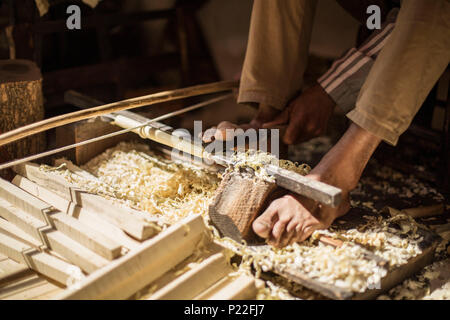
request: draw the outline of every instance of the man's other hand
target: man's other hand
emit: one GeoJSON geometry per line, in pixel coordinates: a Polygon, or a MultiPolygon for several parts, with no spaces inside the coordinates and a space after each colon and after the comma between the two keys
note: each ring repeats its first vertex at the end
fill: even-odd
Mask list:
{"type": "Polygon", "coordinates": [[[318,83],[306,90],[289,104],[287,108],[274,119],[272,121],[264,123],[263,127],[268,129],[282,125],[287,125],[287,129],[283,137],[283,142],[289,145],[304,142],[321,135],[325,134],[329,119],[334,111],[335,103],[318,83]]]}
{"type": "Polygon", "coordinates": [[[227,121],[220,122],[217,126],[206,130],[201,137],[204,142],[208,143],[214,140],[219,140],[223,141],[230,140],[234,138],[234,134],[229,134],[233,132],[229,130],[227,136],[227,129],[232,129],[234,130],[239,129],[246,130],[252,128],[256,130],[262,128],[263,124],[274,119],[278,115],[280,111],[276,109],[266,105],[260,104],[258,111],[255,117],[248,123],[240,125],[237,125],[227,121]]]}

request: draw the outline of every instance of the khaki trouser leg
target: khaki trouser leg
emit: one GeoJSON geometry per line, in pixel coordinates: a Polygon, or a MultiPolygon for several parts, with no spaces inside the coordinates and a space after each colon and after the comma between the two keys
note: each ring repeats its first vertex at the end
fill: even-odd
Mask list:
{"type": "Polygon", "coordinates": [[[403,1],[401,9],[394,29],[390,38],[386,43],[371,70],[359,94],[355,109],[346,116],[358,125],[393,145],[397,143],[399,137],[408,127],[434,85],[450,62],[450,0],[415,0],[413,1],[403,1]]]}
{"type": "Polygon", "coordinates": [[[310,39],[317,0],[254,0],[249,37],[245,60],[242,72],[238,103],[261,103],[282,110],[301,88],[303,83],[303,75],[306,68],[310,39]]]}

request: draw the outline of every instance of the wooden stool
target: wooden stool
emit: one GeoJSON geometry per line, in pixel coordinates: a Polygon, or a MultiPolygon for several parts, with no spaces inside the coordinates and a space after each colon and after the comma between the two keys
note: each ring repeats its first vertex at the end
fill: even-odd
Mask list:
{"type": "MultiPolygon", "coordinates": [[[[44,117],[43,96],[42,91],[42,77],[40,71],[33,62],[26,60],[0,60],[0,132],[4,133],[25,125],[42,120],[44,117]]],[[[0,162],[4,162],[44,151],[46,147],[46,143],[45,134],[38,134],[7,145],[0,148],[0,152],[3,156],[0,162]]]]}

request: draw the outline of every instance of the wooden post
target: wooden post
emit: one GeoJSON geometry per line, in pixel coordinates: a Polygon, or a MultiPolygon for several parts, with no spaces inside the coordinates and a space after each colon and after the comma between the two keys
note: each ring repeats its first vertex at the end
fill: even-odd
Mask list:
{"type": "MultiPolygon", "coordinates": [[[[44,112],[42,88],[42,77],[39,69],[33,62],[25,60],[0,60],[0,133],[4,133],[9,131],[44,119],[44,112]]],[[[0,147],[0,154],[11,160],[17,158],[19,158],[44,151],[46,147],[46,143],[45,134],[40,134],[23,139],[7,146],[0,147]]],[[[9,161],[2,157],[1,162],[9,161]]],[[[2,176],[6,176],[5,170],[2,176]]]]}

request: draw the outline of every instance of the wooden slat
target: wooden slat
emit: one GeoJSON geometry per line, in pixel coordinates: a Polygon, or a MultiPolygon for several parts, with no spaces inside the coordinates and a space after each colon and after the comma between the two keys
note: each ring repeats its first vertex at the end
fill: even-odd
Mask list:
{"type": "Polygon", "coordinates": [[[6,201],[0,198],[0,215],[9,221],[1,221],[0,228],[0,232],[15,239],[24,243],[37,250],[41,250],[50,249],[59,254],[71,262],[81,267],[81,269],[89,273],[94,271],[102,267],[108,263],[108,260],[98,255],[74,240],[41,221],[13,206],[6,201]],[[10,225],[13,224],[23,232],[18,231],[14,232],[14,227],[10,225]],[[30,235],[34,240],[30,240],[30,235]],[[3,224],[4,228],[1,228],[3,224]]]}
{"type": "Polygon", "coordinates": [[[147,106],[168,101],[172,101],[194,96],[199,95],[229,91],[237,87],[238,83],[234,81],[220,82],[167,91],[149,95],[125,100],[75,112],[55,117],[31,124],[11,131],[0,135],[0,145],[4,145],[28,136],[67,124],[123,110],[133,109],[138,107],[147,106]]]}
{"type": "Polygon", "coordinates": [[[30,269],[27,265],[16,262],[14,260],[7,258],[7,259],[0,261],[0,293],[2,289],[6,283],[9,283],[30,273],[30,269]]]}
{"type": "Polygon", "coordinates": [[[50,282],[46,279],[33,272],[33,273],[20,279],[11,282],[0,289],[0,300],[44,300],[49,299],[64,289],[50,282]]]}
{"type": "Polygon", "coordinates": [[[57,193],[49,190],[48,189],[33,182],[19,175],[14,178],[13,183],[29,193],[43,200],[64,213],[69,215],[75,218],[91,228],[99,235],[103,235],[103,237],[112,238],[124,248],[129,249],[135,249],[140,243],[126,235],[121,229],[105,220],[94,212],[91,212],[83,208],[64,198],[57,193]]]}
{"type": "Polygon", "coordinates": [[[184,300],[193,298],[228,274],[232,272],[232,268],[227,263],[223,253],[219,253],[210,257],[194,268],[185,273],[156,292],[148,300],[184,300]]]}
{"type": "Polygon", "coordinates": [[[36,240],[40,241],[42,246],[46,246],[45,240],[42,236],[42,231],[51,228],[47,223],[37,219],[33,216],[14,206],[10,203],[4,199],[0,199],[0,216],[5,219],[12,223],[32,237],[36,240]]]}
{"type": "Polygon", "coordinates": [[[22,242],[8,236],[0,233],[0,252],[6,255],[17,262],[27,264],[32,269],[64,285],[68,282],[72,275],[70,271],[79,268],[63,261],[46,253],[40,252],[34,249],[22,242]]]}
{"type": "Polygon", "coordinates": [[[236,278],[226,278],[222,281],[194,298],[197,300],[240,300],[255,299],[257,292],[255,278],[247,275],[241,275],[236,278]]]}
{"type": "Polygon", "coordinates": [[[200,242],[207,236],[205,225],[201,216],[194,216],[182,220],[161,233],[154,238],[142,244],[140,248],[112,262],[104,268],[93,273],[80,283],[80,288],[68,290],[58,298],[65,299],[126,299],[155,280],[182,261],[191,255],[200,242]]]}
{"type": "Polygon", "coordinates": [[[0,218],[0,233],[2,233],[25,243],[30,246],[38,249],[38,248],[42,247],[42,241],[37,239],[30,235],[14,224],[2,218],[0,218]]]}
{"type": "Polygon", "coordinates": [[[129,234],[140,240],[144,240],[149,238],[159,231],[154,225],[144,220],[137,216],[134,210],[126,208],[115,203],[100,196],[88,193],[67,182],[62,176],[54,173],[41,171],[38,165],[30,163],[14,166],[14,170],[19,174],[38,184],[54,191],[67,200],[71,201],[88,210],[97,214],[111,223],[116,225],[129,234]]]}
{"type": "Polygon", "coordinates": [[[67,259],[72,263],[80,267],[84,272],[91,273],[100,268],[108,264],[109,260],[106,259],[100,256],[58,231],[54,230],[48,232],[44,232],[51,249],[60,254],[67,259]]]}

